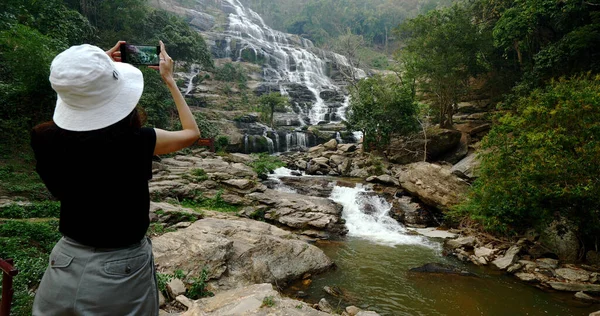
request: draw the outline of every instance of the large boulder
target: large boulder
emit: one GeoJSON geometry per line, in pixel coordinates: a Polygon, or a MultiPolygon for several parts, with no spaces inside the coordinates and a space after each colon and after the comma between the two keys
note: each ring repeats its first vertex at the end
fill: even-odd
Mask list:
{"type": "Polygon", "coordinates": [[[427,161],[434,161],[438,158],[449,153],[454,150],[460,149],[460,144],[462,133],[456,130],[434,128],[427,130],[427,141],[421,132],[408,137],[392,138],[387,155],[390,162],[398,164],[407,164],[424,160],[425,143],[427,150],[427,161]]]}
{"type": "Polygon", "coordinates": [[[219,293],[213,297],[203,298],[196,301],[190,300],[183,296],[177,297],[177,300],[189,309],[180,316],[188,316],[199,315],[210,316],[233,315],[253,315],[294,316],[326,316],[330,314],[316,310],[310,305],[304,302],[281,296],[278,291],[273,288],[273,285],[266,283],[261,283],[239,288],[219,293]]]}
{"type": "Polygon", "coordinates": [[[199,275],[204,268],[208,273],[209,282],[212,288],[222,290],[263,282],[283,284],[300,278],[307,273],[312,274],[321,272],[331,267],[333,263],[320,249],[302,240],[296,235],[266,223],[242,218],[220,216],[225,218],[207,218],[197,221],[186,228],[173,232],[166,233],[153,239],[153,250],[158,272],[171,273],[178,269],[189,275],[199,275]]]}
{"type": "Polygon", "coordinates": [[[565,219],[561,220],[557,220],[553,222],[545,229],[541,232],[539,242],[540,240],[541,245],[548,249],[557,256],[561,261],[570,263],[575,262],[578,260],[580,246],[580,242],[577,236],[577,227],[569,222],[565,219]]]}
{"type": "Polygon", "coordinates": [[[477,154],[474,152],[473,151],[453,166],[450,170],[451,173],[461,178],[469,180],[473,180],[479,176],[480,161],[477,157],[477,154]]]}
{"type": "Polygon", "coordinates": [[[326,198],[283,192],[268,189],[263,192],[256,192],[248,195],[247,197],[261,204],[266,204],[269,208],[265,213],[265,219],[296,230],[300,233],[308,232],[312,236],[315,230],[322,232],[321,237],[328,238],[332,235],[341,235],[346,234],[347,230],[341,217],[342,211],[342,206],[326,198]]]}
{"type": "Polygon", "coordinates": [[[451,173],[450,170],[437,165],[425,162],[419,162],[400,167],[396,174],[402,187],[413,196],[417,196],[422,202],[441,210],[446,210],[462,201],[465,197],[469,188],[469,184],[451,173]]]}

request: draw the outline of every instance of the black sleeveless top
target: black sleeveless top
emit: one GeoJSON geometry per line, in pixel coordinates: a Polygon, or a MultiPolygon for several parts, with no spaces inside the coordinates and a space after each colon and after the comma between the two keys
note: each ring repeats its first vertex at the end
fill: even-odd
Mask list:
{"type": "Polygon", "coordinates": [[[32,133],[31,143],[36,159],[36,170],[49,190],[61,203],[59,229],[62,234],[88,246],[104,248],[113,248],[124,247],[138,242],[144,237],[149,225],[149,193],[148,182],[152,177],[152,160],[156,139],[155,131],[151,128],[130,129],[117,135],[112,135],[95,132],[67,132],[56,127],[32,133]]]}

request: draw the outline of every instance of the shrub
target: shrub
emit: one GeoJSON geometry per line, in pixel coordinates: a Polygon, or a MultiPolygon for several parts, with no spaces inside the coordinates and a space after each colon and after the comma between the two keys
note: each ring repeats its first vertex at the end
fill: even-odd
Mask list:
{"type": "Polygon", "coordinates": [[[480,221],[490,230],[505,233],[517,233],[529,227],[542,228],[555,219],[562,217],[571,221],[578,226],[583,236],[591,237],[600,235],[600,199],[600,164],[600,94],[600,77],[579,76],[574,78],[554,81],[545,88],[536,90],[529,95],[516,100],[516,110],[499,118],[498,122],[482,142],[481,175],[474,184],[470,198],[451,213],[455,216],[467,215],[480,221]]]}
{"type": "Polygon", "coordinates": [[[278,157],[274,156],[264,153],[260,153],[258,154],[251,154],[251,156],[255,158],[253,161],[248,164],[257,174],[259,178],[266,178],[267,174],[280,167],[285,166],[285,163],[281,161],[278,157]]]}

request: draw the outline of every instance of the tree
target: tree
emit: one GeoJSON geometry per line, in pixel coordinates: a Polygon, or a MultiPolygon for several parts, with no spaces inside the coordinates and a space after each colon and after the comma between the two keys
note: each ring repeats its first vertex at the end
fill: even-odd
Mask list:
{"type": "Polygon", "coordinates": [[[259,109],[261,113],[262,121],[267,121],[272,128],[274,125],[274,113],[280,111],[285,111],[285,109],[288,104],[288,97],[282,95],[278,92],[273,92],[261,95],[258,100],[259,105],[259,109]]]}
{"type": "Polygon", "coordinates": [[[412,63],[422,92],[433,99],[433,104],[438,110],[438,117],[440,126],[446,128],[452,128],[454,111],[461,98],[469,92],[469,80],[484,70],[482,66],[479,52],[482,42],[477,26],[472,21],[471,16],[466,8],[459,5],[455,5],[449,8],[441,10],[436,10],[403,23],[396,31],[400,35],[405,39],[405,47],[396,52],[396,59],[400,59],[404,55],[408,55],[413,59],[412,63]]]}
{"type": "Polygon", "coordinates": [[[480,177],[476,180],[470,198],[457,209],[482,222],[487,229],[506,233],[515,232],[520,233],[531,227],[542,229],[550,222],[556,219],[564,219],[576,225],[584,238],[593,238],[600,235],[600,202],[598,198],[600,191],[600,166],[598,162],[600,157],[600,76],[578,76],[572,78],[553,81],[546,87],[534,90],[530,95],[519,98],[513,106],[516,110],[503,115],[482,142],[480,177]]]}
{"type": "Polygon", "coordinates": [[[363,132],[365,148],[383,149],[389,144],[391,137],[399,135],[406,135],[417,130],[418,124],[416,117],[417,111],[417,104],[410,87],[401,83],[396,76],[375,76],[360,80],[351,92],[350,107],[347,124],[349,129],[363,132]]]}

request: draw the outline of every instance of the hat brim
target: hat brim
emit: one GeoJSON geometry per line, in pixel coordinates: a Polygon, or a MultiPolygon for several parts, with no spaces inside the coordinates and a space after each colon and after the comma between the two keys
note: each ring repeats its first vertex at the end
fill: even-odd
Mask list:
{"type": "Polygon", "coordinates": [[[120,74],[123,84],[119,93],[111,100],[105,104],[97,108],[82,110],[79,108],[71,106],[65,102],[58,96],[55,110],[53,120],[57,126],[64,129],[74,131],[89,131],[96,130],[107,127],[118,122],[131,113],[136,106],[142,94],[144,86],[143,76],[140,70],[129,64],[115,61],[114,65],[120,74]]]}

